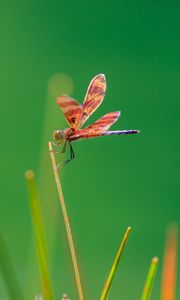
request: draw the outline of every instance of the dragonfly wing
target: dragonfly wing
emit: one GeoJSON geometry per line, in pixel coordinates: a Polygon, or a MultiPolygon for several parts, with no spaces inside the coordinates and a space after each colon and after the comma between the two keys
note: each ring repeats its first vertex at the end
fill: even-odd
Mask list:
{"type": "Polygon", "coordinates": [[[56,102],[63,112],[66,120],[70,127],[75,128],[79,128],[81,122],[82,114],[82,105],[81,105],[74,99],[66,95],[61,95],[63,96],[58,97],[56,101],[56,102]]]}
{"type": "Polygon", "coordinates": [[[83,103],[83,109],[81,121],[81,127],[89,117],[99,106],[102,102],[103,101],[106,89],[106,81],[105,76],[104,74],[100,74],[96,76],[91,80],[83,103]]]}
{"type": "Polygon", "coordinates": [[[110,127],[113,124],[117,121],[120,116],[120,111],[116,112],[111,112],[105,115],[99,119],[98,120],[87,127],[84,129],[98,130],[103,131],[107,131],[110,127]]]}
{"type": "Polygon", "coordinates": [[[120,112],[112,112],[105,115],[87,127],[83,129],[76,131],[76,132],[72,137],[73,139],[77,139],[94,137],[102,135],[110,128],[110,126],[116,122],[120,116],[120,112]]]}
{"type": "Polygon", "coordinates": [[[96,130],[88,128],[86,129],[79,129],[78,132],[77,130],[75,134],[70,137],[70,141],[74,141],[82,139],[86,139],[95,137],[100,136],[101,136],[103,132],[100,130],[96,130]]]}

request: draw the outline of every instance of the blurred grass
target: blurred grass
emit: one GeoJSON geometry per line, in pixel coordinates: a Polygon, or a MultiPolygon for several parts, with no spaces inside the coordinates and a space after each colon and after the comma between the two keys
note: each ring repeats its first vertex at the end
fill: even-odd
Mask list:
{"type": "Polygon", "coordinates": [[[163,267],[162,274],[161,295],[161,300],[173,300],[175,299],[176,289],[176,283],[177,267],[178,247],[178,229],[177,225],[173,224],[175,225],[170,225],[167,230],[166,243],[164,253],[163,267]]]}
{"type": "MultiPolygon", "coordinates": [[[[52,132],[56,129],[64,127],[65,121],[63,115],[57,105],[55,100],[57,96],[63,93],[71,94],[73,87],[73,83],[72,79],[68,74],[58,73],[54,73],[49,77],[47,85],[47,90],[46,101],[44,109],[43,123],[41,135],[40,157],[39,166],[37,174],[37,180],[39,191],[43,200],[41,203],[41,206],[44,218],[44,223],[48,242],[48,246],[50,257],[50,263],[53,264],[56,251],[57,243],[57,234],[59,234],[59,229],[57,225],[59,222],[59,204],[57,200],[57,194],[56,189],[54,185],[54,180],[48,146],[48,141],[52,139],[52,132]]],[[[64,175],[64,169],[63,171],[62,178],[64,175]]]]}
{"type": "MultiPolygon", "coordinates": [[[[12,262],[11,258],[4,239],[2,232],[0,232],[0,265],[1,269],[5,284],[6,284],[10,299],[15,300],[22,300],[24,299],[21,288],[18,281],[17,277],[17,273],[12,262]]],[[[1,294],[0,297],[1,299],[1,294]]]]}
{"type": "Polygon", "coordinates": [[[47,255],[46,250],[44,233],[44,229],[41,212],[40,206],[40,202],[38,193],[35,181],[34,173],[30,170],[26,172],[26,175],[29,198],[29,200],[31,211],[31,215],[33,224],[36,243],[38,256],[38,261],[40,269],[42,282],[42,286],[44,294],[46,300],[53,300],[52,287],[51,285],[50,274],[48,267],[47,255]]]}

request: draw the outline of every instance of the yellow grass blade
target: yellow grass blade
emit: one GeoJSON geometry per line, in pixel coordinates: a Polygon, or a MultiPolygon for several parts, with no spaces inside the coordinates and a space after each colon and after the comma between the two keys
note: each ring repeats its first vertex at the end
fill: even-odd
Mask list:
{"type": "Polygon", "coordinates": [[[79,297],[80,300],[82,300],[84,299],[81,281],[80,276],[76,254],[73,240],[71,230],[69,219],[66,208],[63,194],[61,185],[60,178],[58,172],[58,168],[56,163],[54,154],[51,141],[50,143],[49,141],[49,149],[52,163],[55,179],[58,191],[59,196],[59,200],[61,205],[64,221],[66,229],[67,236],[69,244],[71,255],[73,265],[75,276],[77,286],[79,297]]]}

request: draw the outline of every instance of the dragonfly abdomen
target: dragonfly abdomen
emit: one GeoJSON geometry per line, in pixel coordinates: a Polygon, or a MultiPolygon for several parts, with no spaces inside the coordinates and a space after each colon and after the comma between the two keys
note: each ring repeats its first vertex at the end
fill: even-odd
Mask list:
{"type": "Polygon", "coordinates": [[[129,134],[133,134],[141,132],[138,130],[119,130],[115,131],[107,131],[101,134],[105,136],[110,135],[114,135],[129,134]]]}

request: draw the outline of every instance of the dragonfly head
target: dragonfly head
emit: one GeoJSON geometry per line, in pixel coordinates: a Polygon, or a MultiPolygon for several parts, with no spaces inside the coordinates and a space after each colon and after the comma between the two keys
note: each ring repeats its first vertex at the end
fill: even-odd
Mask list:
{"type": "Polygon", "coordinates": [[[63,131],[61,130],[57,130],[53,132],[53,136],[54,140],[60,143],[65,141],[65,136],[63,131]]]}

